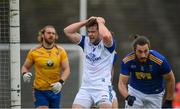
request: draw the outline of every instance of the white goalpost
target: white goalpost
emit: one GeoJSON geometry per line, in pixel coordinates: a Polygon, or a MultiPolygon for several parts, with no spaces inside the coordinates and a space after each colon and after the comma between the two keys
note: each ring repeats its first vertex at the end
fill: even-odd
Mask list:
{"type": "Polygon", "coordinates": [[[19,108],[21,107],[21,103],[20,80],[20,72],[19,74],[20,68],[20,44],[19,25],[19,0],[0,0],[0,45],[2,49],[0,49],[0,108],[19,108]],[[2,48],[3,46],[1,45],[6,45],[6,47],[2,48]]]}
{"type": "MultiPolygon", "coordinates": [[[[80,13],[80,21],[85,20],[87,17],[87,0],[80,0],[80,11],[79,9],[80,13]]],[[[86,28],[84,27],[80,29],[80,33],[84,35],[86,34],[86,28]]]]}
{"type": "Polygon", "coordinates": [[[10,68],[11,82],[10,80],[11,86],[11,106],[9,107],[14,108],[21,108],[21,91],[20,70],[20,27],[19,10],[19,0],[10,0],[9,2],[10,6],[9,13],[10,36],[10,68]]]}

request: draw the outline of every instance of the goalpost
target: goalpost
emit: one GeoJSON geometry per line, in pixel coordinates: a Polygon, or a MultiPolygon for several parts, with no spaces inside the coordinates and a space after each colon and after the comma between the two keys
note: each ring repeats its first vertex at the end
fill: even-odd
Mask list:
{"type": "Polygon", "coordinates": [[[19,108],[21,104],[20,103],[20,78],[19,68],[20,56],[20,51],[19,46],[20,48],[19,41],[19,0],[1,0],[0,3],[0,41],[1,45],[3,44],[7,45],[6,49],[4,49],[4,48],[0,50],[0,108],[19,108]]]}
{"type": "Polygon", "coordinates": [[[0,49],[1,47],[0,52],[0,108],[19,108],[21,107],[21,103],[20,80],[20,41],[19,18],[19,0],[0,0],[0,49]]]}
{"type": "Polygon", "coordinates": [[[10,7],[9,12],[9,16],[10,34],[10,72],[11,80],[10,78],[11,87],[10,92],[11,90],[11,108],[20,108],[21,106],[21,95],[20,74],[20,25],[19,20],[20,22],[19,15],[19,0],[11,0],[9,1],[10,7]]]}

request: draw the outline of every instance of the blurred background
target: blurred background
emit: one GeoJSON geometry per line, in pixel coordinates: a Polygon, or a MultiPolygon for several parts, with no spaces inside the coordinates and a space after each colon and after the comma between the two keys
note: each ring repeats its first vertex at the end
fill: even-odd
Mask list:
{"type": "MultiPolygon", "coordinates": [[[[180,13],[180,0],[87,0],[87,19],[91,16],[100,16],[106,19],[106,26],[114,33],[114,37],[116,41],[117,45],[116,50],[118,54],[118,59],[115,65],[115,72],[113,84],[114,84],[117,95],[119,102],[119,107],[123,108],[124,104],[124,98],[120,95],[118,91],[117,86],[120,70],[120,61],[127,53],[131,51],[131,43],[132,41],[129,37],[129,35],[134,34],[144,35],[150,39],[151,43],[152,49],[156,50],[165,56],[168,60],[171,65],[174,72],[176,79],[177,83],[180,79],[180,49],[177,49],[180,47],[180,43],[178,43],[180,40],[179,36],[180,32],[179,27],[180,29],[180,15],[177,13],[180,13]]],[[[40,29],[46,25],[54,25],[56,28],[60,37],[57,42],[61,44],[72,44],[63,33],[63,29],[70,24],[79,21],[80,17],[80,0],[20,0],[20,36],[21,44],[34,43],[38,43],[37,38],[37,33],[40,29]]],[[[62,99],[62,106],[66,108],[71,107],[72,102],[77,91],[78,91],[76,79],[70,79],[76,76],[79,72],[73,72],[69,80],[73,82],[65,89],[70,91],[64,92],[67,96],[62,99]],[[72,88],[75,87],[75,89],[72,88]]],[[[23,85],[22,94],[22,107],[33,107],[29,86],[27,91],[27,85],[23,85]],[[27,95],[29,97],[27,100],[27,95]]],[[[70,67],[76,67],[73,63],[70,67]]]]}

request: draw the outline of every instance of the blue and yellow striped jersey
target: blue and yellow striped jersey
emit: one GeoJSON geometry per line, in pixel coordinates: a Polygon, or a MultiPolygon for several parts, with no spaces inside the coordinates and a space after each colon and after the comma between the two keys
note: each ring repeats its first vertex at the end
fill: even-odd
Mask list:
{"type": "Polygon", "coordinates": [[[131,53],[129,54],[122,60],[121,65],[121,74],[130,76],[129,85],[134,88],[146,94],[156,94],[162,92],[164,89],[164,84],[163,75],[169,73],[171,70],[171,68],[165,57],[161,55],[161,54],[156,51],[152,50],[150,50],[150,53],[147,62],[144,64],[141,63],[136,60],[136,57],[134,53],[131,53]]]}

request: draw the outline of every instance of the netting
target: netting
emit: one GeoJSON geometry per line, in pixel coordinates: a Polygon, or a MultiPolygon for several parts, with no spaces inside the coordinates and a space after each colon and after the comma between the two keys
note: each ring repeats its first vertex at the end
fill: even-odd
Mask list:
{"type": "Polygon", "coordinates": [[[9,43],[9,0],[0,0],[0,49],[1,47],[0,52],[0,108],[9,108],[10,106],[10,60],[9,43]]]}

